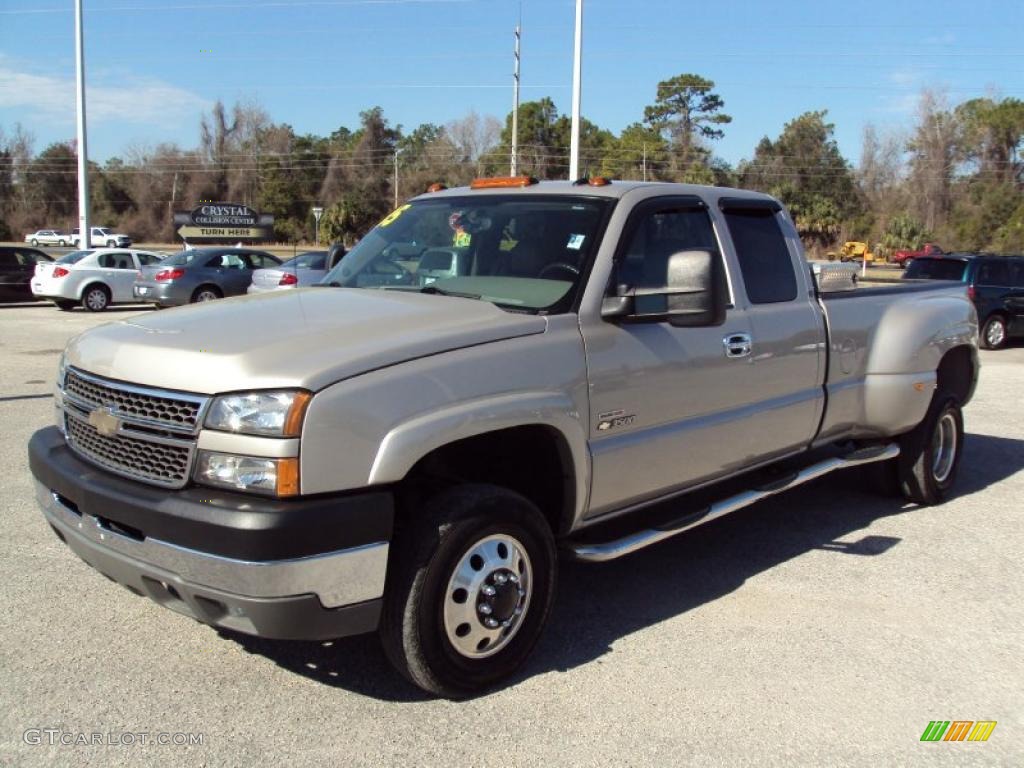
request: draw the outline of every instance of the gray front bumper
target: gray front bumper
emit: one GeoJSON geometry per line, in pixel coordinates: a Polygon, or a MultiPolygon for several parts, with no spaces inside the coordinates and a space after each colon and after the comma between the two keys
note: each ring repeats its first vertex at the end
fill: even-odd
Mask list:
{"type": "Polygon", "coordinates": [[[214,556],[150,538],[138,539],[112,529],[92,515],[82,514],[63,503],[60,497],[36,481],[36,499],[55,533],[86,563],[138,595],[145,595],[166,607],[209,624],[258,636],[287,639],[324,639],[373,631],[378,624],[389,544],[379,543],[316,556],[266,562],[253,562],[214,556]]]}

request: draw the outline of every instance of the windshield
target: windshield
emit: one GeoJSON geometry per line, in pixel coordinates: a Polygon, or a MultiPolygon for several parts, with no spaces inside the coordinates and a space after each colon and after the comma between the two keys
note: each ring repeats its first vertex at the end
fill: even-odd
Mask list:
{"type": "Polygon", "coordinates": [[[967,261],[954,259],[924,258],[916,258],[909,264],[904,275],[905,279],[925,279],[962,281],[967,261]]]}
{"type": "Polygon", "coordinates": [[[106,228],[94,228],[94,232],[105,236],[110,234],[110,230],[106,228]]]}
{"type": "Polygon", "coordinates": [[[481,299],[506,307],[532,311],[551,310],[566,303],[573,295],[589,257],[596,247],[604,215],[614,201],[607,199],[546,195],[482,195],[475,197],[451,197],[419,201],[399,207],[368,234],[321,281],[345,287],[414,290],[481,299]]]}
{"type": "Polygon", "coordinates": [[[67,254],[58,259],[56,263],[63,264],[75,264],[87,256],[94,252],[91,250],[84,250],[80,251],[75,251],[67,254]]]}

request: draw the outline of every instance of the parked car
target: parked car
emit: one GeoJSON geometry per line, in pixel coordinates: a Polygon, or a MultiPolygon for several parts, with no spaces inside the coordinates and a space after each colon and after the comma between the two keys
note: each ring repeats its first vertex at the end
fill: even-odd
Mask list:
{"type": "MultiPolygon", "coordinates": [[[[126,248],[132,245],[132,240],[128,235],[113,232],[110,228],[104,227],[90,227],[90,247],[95,248],[105,246],[109,248],[119,247],[120,248],[126,248]]],[[[72,229],[70,243],[75,247],[79,247],[81,238],[79,228],[72,229]]]]}
{"type": "Polygon", "coordinates": [[[1024,336],[1024,256],[1000,256],[985,254],[953,253],[938,257],[919,257],[913,260],[904,274],[904,279],[953,280],[964,283],[978,313],[981,345],[989,349],[1002,348],[1010,338],[1024,336]]]}
{"type": "Polygon", "coordinates": [[[174,254],[157,264],[144,267],[136,277],[132,291],[137,300],[151,303],[160,308],[205,301],[244,294],[251,282],[254,270],[280,266],[281,260],[267,252],[246,248],[226,247],[192,249],[174,254]]]}
{"type": "Polygon", "coordinates": [[[255,270],[252,275],[252,281],[246,292],[252,294],[311,285],[317,283],[333,265],[328,263],[328,251],[311,251],[295,256],[276,267],[255,270]]]}
{"type": "Polygon", "coordinates": [[[917,250],[898,250],[893,253],[892,258],[892,262],[904,268],[914,259],[926,256],[938,256],[944,253],[943,249],[934,243],[925,243],[921,249],[917,250]]]}
{"type": "Polygon", "coordinates": [[[112,304],[133,302],[132,287],[137,271],[148,264],[155,264],[167,256],[163,253],[135,250],[101,248],[99,249],[74,251],[60,258],[56,262],[38,264],[31,284],[32,292],[37,298],[50,300],[62,310],[71,310],[77,303],[89,311],[102,311],[112,304]]]}
{"type": "Polygon", "coordinates": [[[50,229],[42,229],[25,236],[24,241],[34,246],[45,245],[51,245],[64,247],[70,243],[70,236],[61,231],[50,229]]]}
{"type": "MultiPolygon", "coordinates": [[[[35,432],[28,449],[36,500],[60,541],[101,573],[164,606],[217,627],[264,637],[322,640],[377,630],[387,657],[406,678],[436,695],[463,697],[508,679],[534,651],[555,604],[559,553],[590,563],[616,559],[841,468],[874,465],[881,489],[923,505],[939,504],[952,492],[965,445],[962,410],[978,381],[977,316],[962,284],[910,284],[828,292],[813,279],[792,220],[774,198],[751,191],[679,184],[542,182],[520,177],[487,180],[418,197],[387,216],[312,291],[284,291],[94,327],[71,339],[57,367],[56,425],[35,432]]],[[[602,591],[585,589],[584,622],[601,623],[602,591]]],[[[65,567],[51,556],[40,567],[65,567]]]]}
{"type": "Polygon", "coordinates": [[[39,250],[27,247],[12,246],[0,246],[0,300],[11,301],[31,301],[33,297],[30,284],[36,269],[36,264],[51,263],[53,258],[39,250]]]}

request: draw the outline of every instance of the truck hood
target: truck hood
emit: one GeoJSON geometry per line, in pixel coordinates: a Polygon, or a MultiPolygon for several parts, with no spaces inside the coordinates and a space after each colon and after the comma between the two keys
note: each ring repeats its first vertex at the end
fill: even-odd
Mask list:
{"type": "Polygon", "coordinates": [[[156,312],[97,327],[76,337],[68,344],[67,363],[84,371],[132,383],[205,394],[262,388],[305,387],[314,391],[351,376],[414,359],[464,347],[545,332],[547,322],[542,316],[509,313],[485,301],[411,292],[336,288],[313,288],[240,297],[156,312]]]}

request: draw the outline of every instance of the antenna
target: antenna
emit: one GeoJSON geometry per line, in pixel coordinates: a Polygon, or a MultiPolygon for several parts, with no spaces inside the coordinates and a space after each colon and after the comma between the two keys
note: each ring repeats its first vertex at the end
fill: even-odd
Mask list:
{"type": "Polygon", "coordinates": [[[522,17],[522,3],[520,2],[519,22],[515,28],[514,63],[512,129],[510,176],[518,176],[518,115],[520,99],[520,65],[521,59],[520,52],[522,17]]]}

